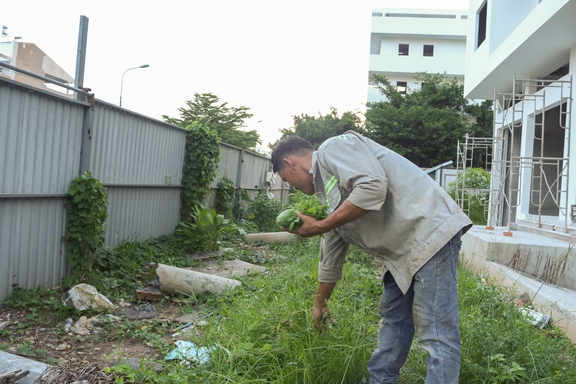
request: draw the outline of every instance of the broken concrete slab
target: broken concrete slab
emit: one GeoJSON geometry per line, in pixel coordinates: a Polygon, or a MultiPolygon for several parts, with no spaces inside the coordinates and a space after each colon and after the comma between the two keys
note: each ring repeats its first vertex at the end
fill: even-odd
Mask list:
{"type": "Polygon", "coordinates": [[[133,320],[152,319],[158,317],[159,313],[153,308],[144,310],[142,311],[137,309],[129,308],[119,308],[116,312],[116,316],[123,316],[128,318],[128,320],[133,320]]]}
{"type": "Polygon", "coordinates": [[[45,370],[50,367],[49,365],[23,357],[5,352],[0,350],[0,374],[6,373],[18,370],[29,371],[29,374],[18,381],[18,384],[31,384],[35,383],[45,370]]]}

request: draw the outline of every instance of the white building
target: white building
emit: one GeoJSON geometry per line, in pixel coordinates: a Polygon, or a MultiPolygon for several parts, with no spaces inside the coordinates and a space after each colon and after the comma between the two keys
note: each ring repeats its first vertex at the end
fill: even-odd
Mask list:
{"type": "Polygon", "coordinates": [[[572,113],[572,99],[576,94],[572,91],[573,77],[576,72],[576,0],[470,0],[465,79],[465,97],[473,99],[493,99],[495,103],[495,115],[490,224],[514,226],[520,224],[558,230],[573,227],[576,198],[576,162],[568,160],[575,158],[576,138],[570,135],[571,128],[576,126],[576,114],[572,113]]]}
{"type": "MultiPolygon", "coordinates": [[[[373,9],[372,16],[369,70],[369,78],[374,74],[385,75],[399,91],[404,92],[408,89],[413,89],[418,86],[414,81],[414,75],[419,72],[437,73],[444,74],[449,78],[457,78],[461,84],[464,78],[468,11],[464,10],[397,9],[387,8],[383,9],[373,9]]],[[[367,102],[383,101],[384,97],[371,85],[369,80],[367,102]]]]}

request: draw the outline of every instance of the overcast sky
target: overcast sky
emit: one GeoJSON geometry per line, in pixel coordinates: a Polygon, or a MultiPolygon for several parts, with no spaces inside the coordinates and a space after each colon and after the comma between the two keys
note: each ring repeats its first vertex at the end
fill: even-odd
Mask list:
{"type": "Polygon", "coordinates": [[[152,2],[125,0],[80,1],[76,0],[20,0],[3,3],[0,15],[0,24],[7,26],[9,35],[22,37],[22,41],[34,43],[74,77],[80,15],[88,16],[89,24],[84,86],[92,89],[98,99],[118,105],[122,75],[127,68],[148,64],[148,68],[129,71],[124,77],[123,107],[160,120],[162,115],[178,117],[178,108],[185,106],[184,101],[193,99],[194,93],[212,92],[231,106],[247,106],[255,116],[247,122],[248,129],[258,129],[265,145],[279,138],[278,129],[292,126],[292,115],[327,113],[332,105],[341,112],[363,110],[367,92],[371,9],[385,7],[467,9],[469,0],[329,0],[295,0],[283,2],[268,0],[167,0],[152,2]]]}

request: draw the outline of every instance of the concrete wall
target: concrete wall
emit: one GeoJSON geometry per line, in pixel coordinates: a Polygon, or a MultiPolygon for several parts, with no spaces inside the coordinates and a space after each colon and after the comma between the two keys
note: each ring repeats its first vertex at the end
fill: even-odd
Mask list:
{"type": "Polygon", "coordinates": [[[510,300],[521,296],[528,299],[536,312],[549,315],[553,324],[564,329],[568,338],[576,343],[576,292],[574,288],[576,279],[574,260],[573,244],[568,241],[556,240],[550,237],[522,231],[513,231],[511,237],[503,236],[507,228],[497,227],[491,231],[479,226],[474,226],[462,239],[461,264],[464,268],[484,278],[487,283],[507,288],[510,295],[510,300]],[[525,273],[509,267],[509,266],[539,273],[546,268],[554,283],[547,282],[525,273]]]}

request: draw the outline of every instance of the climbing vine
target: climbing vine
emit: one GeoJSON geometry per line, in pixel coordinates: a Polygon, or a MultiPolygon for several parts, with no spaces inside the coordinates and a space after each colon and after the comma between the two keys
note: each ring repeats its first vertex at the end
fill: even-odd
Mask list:
{"type": "Polygon", "coordinates": [[[220,180],[217,185],[217,189],[215,193],[215,208],[218,213],[224,215],[224,217],[229,217],[232,211],[233,206],[235,197],[236,190],[234,182],[227,176],[225,174],[220,180]]]}
{"type": "Polygon", "coordinates": [[[181,220],[186,222],[190,221],[197,207],[203,205],[206,197],[210,191],[210,185],[216,175],[220,156],[219,138],[216,132],[200,122],[195,122],[186,128],[190,131],[187,136],[185,150],[185,156],[182,180],[183,190],[181,194],[181,220]]]}
{"type": "Polygon", "coordinates": [[[93,177],[90,172],[86,172],[73,180],[68,190],[69,198],[65,204],[67,215],[66,232],[63,238],[66,242],[66,255],[73,279],[83,280],[92,266],[94,253],[104,242],[104,224],[108,216],[106,207],[108,200],[105,188],[100,181],[93,177]]]}

